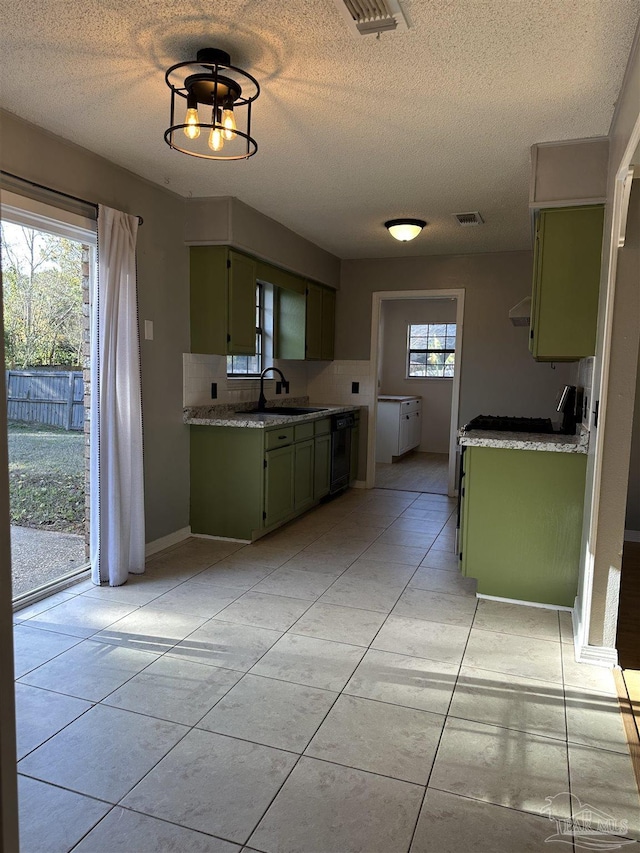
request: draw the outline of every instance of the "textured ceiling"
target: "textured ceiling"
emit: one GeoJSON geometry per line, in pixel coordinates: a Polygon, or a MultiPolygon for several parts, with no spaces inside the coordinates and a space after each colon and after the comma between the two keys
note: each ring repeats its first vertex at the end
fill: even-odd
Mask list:
{"type": "Polygon", "coordinates": [[[411,24],[409,32],[355,37],[331,0],[219,0],[215,2],[148,0],[1,0],[0,59],[3,107],[185,196],[233,195],[342,258],[511,250],[529,247],[528,193],[529,147],[536,142],[607,134],[640,11],[640,0],[402,0],[411,24]],[[203,46],[218,46],[259,79],[263,91],[254,108],[254,132],[259,144],[258,154],[247,162],[223,163],[200,161],[170,150],[162,138],[169,119],[169,92],[163,80],[167,66],[190,58],[203,46]],[[429,226],[412,244],[396,244],[381,226],[386,219],[405,215],[427,219],[429,226]],[[459,228],[450,213],[479,209],[487,224],[478,228],[459,228]]]}

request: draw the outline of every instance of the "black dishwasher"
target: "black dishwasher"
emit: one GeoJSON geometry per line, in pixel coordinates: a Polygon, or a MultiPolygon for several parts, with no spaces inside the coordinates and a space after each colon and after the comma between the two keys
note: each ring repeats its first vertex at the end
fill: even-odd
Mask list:
{"type": "Polygon", "coordinates": [[[353,413],[332,415],[331,438],[331,461],[330,494],[334,494],[348,487],[350,479],[351,445],[352,437],[352,431],[355,425],[355,417],[353,413]]]}

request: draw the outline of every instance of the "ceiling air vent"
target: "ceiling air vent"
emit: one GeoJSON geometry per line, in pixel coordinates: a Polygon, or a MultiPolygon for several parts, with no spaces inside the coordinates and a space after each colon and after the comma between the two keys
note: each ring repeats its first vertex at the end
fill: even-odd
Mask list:
{"type": "Polygon", "coordinates": [[[400,31],[408,29],[409,23],[400,5],[399,0],[334,0],[337,7],[349,23],[353,33],[357,35],[377,34],[387,31],[400,31]]]}
{"type": "Polygon", "coordinates": [[[481,225],[484,221],[478,210],[473,212],[460,213],[452,214],[460,226],[464,227],[481,225]]]}

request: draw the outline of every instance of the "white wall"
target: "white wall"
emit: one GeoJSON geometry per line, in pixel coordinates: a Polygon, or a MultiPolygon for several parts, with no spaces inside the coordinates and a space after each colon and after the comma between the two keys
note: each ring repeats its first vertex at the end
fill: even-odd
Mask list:
{"type": "Polygon", "coordinates": [[[382,339],[380,357],[380,394],[422,396],[422,434],[419,450],[425,452],[448,453],[449,448],[452,392],[453,380],[448,378],[407,378],[407,330],[409,324],[456,323],[456,301],[452,299],[425,299],[421,300],[386,300],[382,302],[381,322],[384,332],[382,339]]]}

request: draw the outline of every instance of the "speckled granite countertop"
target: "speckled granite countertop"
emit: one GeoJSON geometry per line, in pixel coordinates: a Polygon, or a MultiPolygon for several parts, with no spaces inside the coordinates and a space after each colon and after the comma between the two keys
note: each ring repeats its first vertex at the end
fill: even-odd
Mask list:
{"type": "Polygon", "coordinates": [[[301,415],[276,415],[256,414],[234,411],[232,407],[228,407],[229,411],[221,411],[219,406],[192,407],[184,409],[184,423],[192,425],[255,428],[261,429],[279,426],[288,426],[321,419],[335,414],[358,411],[360,407],[356,406],[328,406],[322,406],[323,410],[301,415]]]}
{"type": "Polygon", "coordinates": [[[531,433],[482,430],[474,430],[466,431],[462,428],[458,433],[458,441],[459,445],[498,448],[587,454],[589,444],[589,432],[584,426],[580,425],[578,433],[572,436],[559,434],[531,433]]]}

